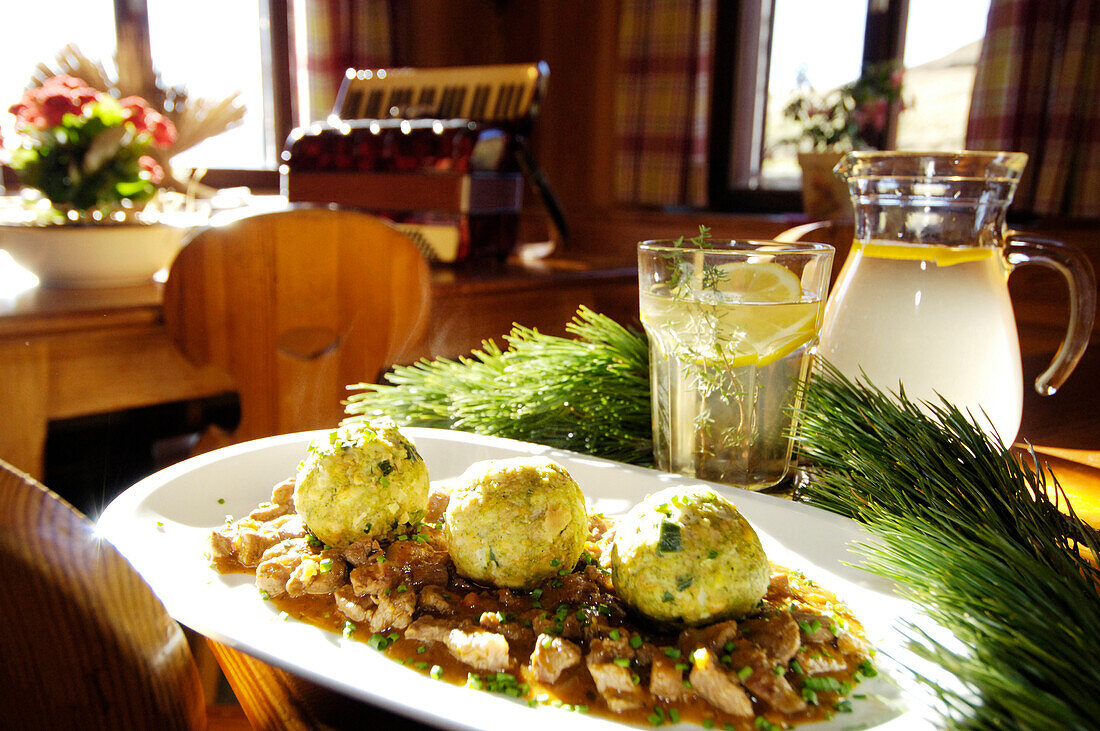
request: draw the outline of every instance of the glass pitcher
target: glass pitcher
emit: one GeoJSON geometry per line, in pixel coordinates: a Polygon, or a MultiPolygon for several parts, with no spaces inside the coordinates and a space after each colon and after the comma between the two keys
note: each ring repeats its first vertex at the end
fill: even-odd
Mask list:
{"type": "Polygon", "coordinates": [[[837,165],[836,173],[847,180],[855,214],[855,239],[826,307],[819,354],[850,378],[863,377],[880,388],[896,392],[901,386],[910,400],[939,402],[939,395],[973,415],[987,432],[1010,445],[1018,433],[1022,411],[1023,389],[1019,342],[1007,285],[1008,275],[1018,265],[1032,263],[1051,267],[1063,275],[1069,288],[1070,307],[1068,333],[1049,367],[1036,379],[1035,388],[1042,395],[1053,395],[1074,368],[1089,341],[1095,310],[1096,280],[1090,263],[1078,250],[1055,241],[1024,236],[1005,228],[1005,214],[1028,158],[1024,153],[990,152],[930,153],[852,152],[837,165]]]}

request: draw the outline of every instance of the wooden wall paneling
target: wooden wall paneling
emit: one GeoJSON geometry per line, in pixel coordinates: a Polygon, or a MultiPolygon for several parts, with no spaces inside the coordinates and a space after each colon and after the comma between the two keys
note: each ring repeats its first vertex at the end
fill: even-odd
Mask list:
{"type": "MultiPolygon", "coordinates": [[[[591,211],[611,207],[614,203],[614,108],[617,62],[618,2],[579,3],[541,2],[539,52],[550,68],[548,92],[536,130],[537,156],[561,200],[569,222],[591,211]]],[[[576,234],[567,245],[569,251],[583,250],[587,244],[576,234]]]]}

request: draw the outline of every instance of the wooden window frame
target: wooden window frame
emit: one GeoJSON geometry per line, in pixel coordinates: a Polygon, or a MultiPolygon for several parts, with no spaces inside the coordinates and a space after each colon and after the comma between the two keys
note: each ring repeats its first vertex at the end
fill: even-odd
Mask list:
{"type": "MultiPolygon", "coordinates": [[[[209,168],[203,178],[203,183],[218,188],[240,186],[247,186],[255,190],[276,191],[279,187],[278,165],[282,146],[294,127],[295,111],[293,48],[293,22],[289,0],[265,0],[260,3],[261,13],[260,24],[267,32],[262,43],[263,67],[269,71],[264,79],[265,103],[264,116],[273,120],[273,161],[270,168],[254,169],[209,168]]],[[[113,0],[116,20],[116,39],[120,53],[138,53],[150,57],[151,51],[148,12],[148,0],[113,0]]]]}
{"type": "MultiPolygon", "coordinates": [[[[708,185],[709,209],[719,211],[773,213],[788,213],[802,211],[800,190],[761,187],[758,180],[751,180],[751,171],[758,171],[763,152],[763,117],[770,62],[772,26],[775,0],[717,0],[715,26],[720,36],[735,38],[737,42],[715,43],[711,107],[708,185]],[[738,109],[748,109],[749,113],[734,115],[735,102],[738,109]]],[[[909,0],[868,0],[862,65],[903,60],[909,0]]],[[[894,109],[887,124],[887,143],[892,145],[896,131],[897,117],[894,109]]]]}

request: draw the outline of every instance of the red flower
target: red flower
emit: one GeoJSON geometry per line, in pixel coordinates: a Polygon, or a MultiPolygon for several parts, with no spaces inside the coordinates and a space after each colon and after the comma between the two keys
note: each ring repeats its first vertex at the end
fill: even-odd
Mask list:
{"type": "Polygon", "coordinates": [[[880,132],[885,129],[889,110],[889,104],[887,100],[882,98],[876,98],[861,105],[854,110],[852,115],[858,126],[862,129],[870,129],[880,132]]]}
{"type": "Polygon", "coordinates": [[[100,93],[81,80],[70,76],[63,75],[53,77],[45,81],[41,86],[27,90],[20,102],[9,108],[9,112],[16,116],[19,125],[47,129],[60,125],[66,113],[81,115],[86,105],[99,99],[100,93]]]}
{"type": "Polygon", "coordinates": [[[164,171],[154,158],[146,155],[139,158],[139,164],[144,173],[148,175],[148,181],[154,185],[159,185],[162,181],[164,177],[164,171]]]}
{"type": "Polygon", "coordinates": [[[134,96],[121,99],[120,103],[129,114],[128,120],[134,124],[138,132],[147,132],[151,134],[156,145],[163,148],[168,147],[175,142],[177,135],[176,130],[171,121],[148,105],[144,99],[134,96]]]}

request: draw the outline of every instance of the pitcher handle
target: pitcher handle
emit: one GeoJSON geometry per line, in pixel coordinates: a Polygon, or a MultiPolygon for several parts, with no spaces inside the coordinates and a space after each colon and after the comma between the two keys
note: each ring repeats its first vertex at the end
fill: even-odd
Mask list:
{"type": "Polygon", "coordinates": [[[1034,385],[1040,395],[1049,396],[1054,394],[1066,380],[1082,356],[1090,340],[1095,314],[1097,286],[1094,270],[1089,260],[1077,249],[1054,240],[1036,237],[1009,230],[1006,234],[1005,257],[1012,269],[1022,264],[1039,264],[1057,270],[1066,280],[1069,293],[1069,320],[1066,335],[1049,366],[1037,378],[1034,385]]]}

